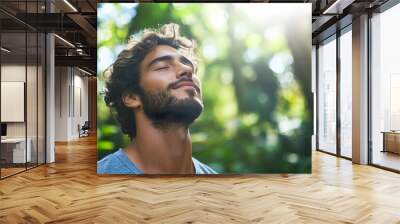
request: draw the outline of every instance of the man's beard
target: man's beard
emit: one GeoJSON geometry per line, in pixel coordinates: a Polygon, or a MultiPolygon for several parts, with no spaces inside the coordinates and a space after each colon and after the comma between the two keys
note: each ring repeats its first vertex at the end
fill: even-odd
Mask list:
{"type": "Polygon", "coordinates": [[[196,93],[191,89],[186,90],[189,96],[188,98],[183,99],[179,99],[172,95],[169,89],[156,92],[152,92],[142,91],[141,97],[143,109],[145,114],[153,123],[157,127],[166,127],[171,124],[175,124],[182,125],[188,127],[195,119],[199,117],[203,109],[203,105],[198,100],[194,99],[196,93]]]}

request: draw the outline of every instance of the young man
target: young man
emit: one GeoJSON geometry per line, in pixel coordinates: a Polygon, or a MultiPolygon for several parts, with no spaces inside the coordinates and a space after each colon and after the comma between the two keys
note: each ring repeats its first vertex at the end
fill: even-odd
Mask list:
{"type": "Polygon", "coordinates": [[[216,174],[214,170],[192,157],[192,145],[188,127],[201,113],[203,108],[201,84],[196,74],[196,64],[194,58],[193,43],[180,35],[178,24],[167,24],[162,27],[159,32],[144,30],[139,40],[131,40],[125,50],[120,53],[117,59],[110,69],[106,85],[105,101],[108,106],[115,109],[117,118],[124,133],[130,136],[131,142],[127,147],[107,156],[97,163],[97,172],[101,174],[216,174]]]}

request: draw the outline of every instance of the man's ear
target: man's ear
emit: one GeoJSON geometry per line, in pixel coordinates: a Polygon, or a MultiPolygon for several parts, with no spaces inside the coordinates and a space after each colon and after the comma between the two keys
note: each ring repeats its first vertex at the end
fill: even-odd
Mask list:
{"type": "Polygon", "coordinates": [[[129,93],[124,93],[121,98],[125,106],[131,108],[136,109],[141,107],[142,105],[140,98],[137,94],[129,93]]]}

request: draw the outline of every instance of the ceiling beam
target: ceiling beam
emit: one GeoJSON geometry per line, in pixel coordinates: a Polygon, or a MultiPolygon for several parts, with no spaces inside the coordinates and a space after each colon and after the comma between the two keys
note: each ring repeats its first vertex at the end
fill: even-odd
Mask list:
{"type": "Polygon", "coordinates": [[[96,71],[96,59],[95,57],[87,56],[55,56],[55,65],[58,66],[75,66],[86,67],[92,70],[92,71],[96,71]]]}
{"type": "Polygon", "coordinates": [[[356,0],[336,0],[326,8],[323,12],[323,14],[342,14],[344,9],[346,8],[354,2],[356,0]]]}
{"type": "Polygon", "coordinates": [[[336,16],[321,16],[313,23],[312,24],[312,31],[313,33],[316,32],[321,29],[324,25],[325,24],[333,18],[336,16]]]}
{"type": "Polygon", "coordinates": [[[67,16],[83,29],[83,30],[88,36],[87,40],[86,41],[92,46],[96,46],[96,40],[97,32],[95,28],[86,20],[86,18],[79,14],[68,14],[67,16]]]}

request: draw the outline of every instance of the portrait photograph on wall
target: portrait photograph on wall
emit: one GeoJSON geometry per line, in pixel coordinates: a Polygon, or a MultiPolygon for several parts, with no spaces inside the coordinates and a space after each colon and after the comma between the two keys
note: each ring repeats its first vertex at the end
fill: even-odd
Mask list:
{"type": "Polygon", "coordinates": [[[97,122],[97,174],[252,174],[279,173],[311,173],[311,138],[313,131],[313,97],[311,89],[311,4],[256,3],[98,3],[97,8],[97,72],[98,82],[97,105],[98,109],[97,122]]]}

